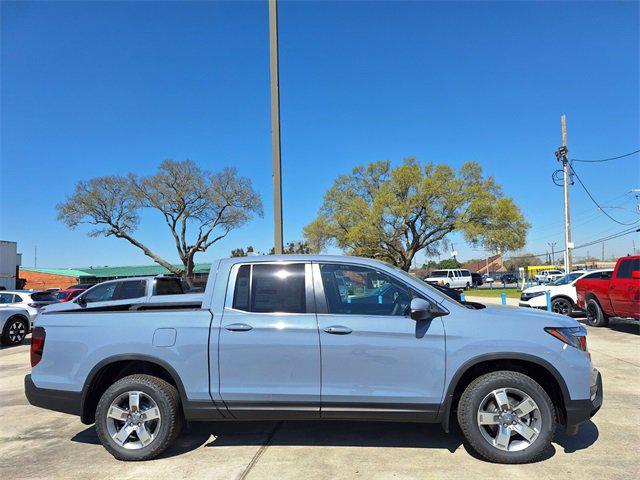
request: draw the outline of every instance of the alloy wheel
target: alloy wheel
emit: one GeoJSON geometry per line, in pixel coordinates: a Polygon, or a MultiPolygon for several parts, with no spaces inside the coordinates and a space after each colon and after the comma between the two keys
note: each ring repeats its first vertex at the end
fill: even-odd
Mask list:
{"type": "Polygon", "coordinates": [[[125,449],[139,449],[147,446],[152,443],[159,431],[161,423],[160,409],[155,401],[147,394],[141,391],[129,391],[120,395],[111,403],[107,415],[107,429],[109,434],[116,443],[125,449]]]}
{"type": "Polygon", "coordinates": [[[572,312],[571,311],[571,306],[569,302],[567,300],[563,299],[559,299],[552,302],[552,311],[560,314],[567,315],[572,312]]]}
{"type": "Polygon", "coordinates": [[[24,322],[20,320],[16,320],[11,323],[9,327],[8,334],[9,340],[13,343],[17,344],[21,342],[25,338],[26,334],[26,328],[24,322]]]}
{"type": "Polygon", "coordinates": [[[524,450],[533,444],[540,434],[542,426],[542,417],[538,406],[532,398],[521,390],[510,388],[501,388],[491,391],[480,403],[477,414],[477,424],[483,437],[490,445],[501,450],[511,452],[524,450]]]}

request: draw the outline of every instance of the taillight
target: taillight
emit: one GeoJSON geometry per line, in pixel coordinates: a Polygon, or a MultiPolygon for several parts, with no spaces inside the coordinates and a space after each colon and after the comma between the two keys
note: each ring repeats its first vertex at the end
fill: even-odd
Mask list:
{"type": "Polygon", "coordinates": [[[31,344],[30,351],[30,357],[31,367],[35,366],[39,363],[42,358],[45,343],[46,333],[44,327],[34,327],[32,334],[31,344]]]}

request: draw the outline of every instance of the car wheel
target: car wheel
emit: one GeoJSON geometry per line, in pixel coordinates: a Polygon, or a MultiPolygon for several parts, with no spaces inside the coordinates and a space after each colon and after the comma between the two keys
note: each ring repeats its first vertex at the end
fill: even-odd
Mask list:
{"type": "Polygon", "coordinates": [[[531,378],[521,373],[510,371],[498,371],[483,375],[472,382],[464,391],[459,402],[457,417],[464,436],[474,450],[483,457],[493,462],[513,464],[531,462],[538,458],[549,447],[556,428],[556,414],[554,405],[545,390],[531,378]]]}
{"type": "Polygon", "coordinates": [[[8,346],[20,344],[24,339],[28,333],[28,321],[20,316],[13,316],[6,321],[0,338],[0,342],[3,345],[8,346]]]}
{"type": "Polygon", "coordinates": [[[573,305],[568,299],[564,298],[557,298],[551,301],[551,310],[556,313],[564,315],[570,315],[573,310],[573,305]]]}
{"type": "Polygon", "coordinates": [[[179,407],[180,399],[177,389],[164,380],[148,375],[132,375],[119,380],[109,387],[100,399],[96,411],[96,431],[103,446],[118,460],[134,461],[147,460],[155,457],[164,451],[174,440],[180,432],[183,422],[179,407]]]}
{"type": "Polygon", "coordinates": [[[607,316],[603,311],[601,307],[596,299],[591,298],[587,301],[586,306],[587,322],[590,326],[597,327],[603,327],[607,325],[609,320],[607,316]]]}
{"type": "Polygon", "coordinates": [[[450,288],[450,283],[446,283],[443,285],[447,288],[450,288]]]}

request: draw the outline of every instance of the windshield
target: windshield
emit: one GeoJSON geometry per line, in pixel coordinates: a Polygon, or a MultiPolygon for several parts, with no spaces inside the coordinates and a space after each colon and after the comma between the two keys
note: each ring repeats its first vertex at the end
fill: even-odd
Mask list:
{"type": "Polygon", "coordinates": [[[441,270],[435,270],[437,271],[433,271],[430,275],[430,277],[437,277],[435,278],[443,277],[447,277],[448,273],[447,271],[441,270]]]}
{"type": "Polygon", "coordinates": [[[565,285],[570,283],[582,276],[584,274],[581,272],[575,272],[573,273],[567,274],[555,281],[550,283],[549,285],[556,286],[565,285]]]}

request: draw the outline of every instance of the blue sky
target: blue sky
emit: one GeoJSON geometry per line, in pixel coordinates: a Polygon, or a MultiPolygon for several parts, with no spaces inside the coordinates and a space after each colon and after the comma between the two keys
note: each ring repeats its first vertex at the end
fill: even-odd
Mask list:
{"type": "MultiPolygon", "coordinates": [[[[532,225],[526,249],[545,252],[549,242],[563,243],[562,190],[551,183],[551,174],[558,166],[552,153],[560,144],[560,114],[567,114],[569,150],[575,158],[601,158],[637,149],[639,144],[639,7],[637,2],[453,3],[280,2],[280,42],[285,240],[301,239],[303,226],[315,216],[325,192],[337,176],[360,164],[386,158],[398,164],[405,156],[457,166],[470,159],[480,163],[518,203],[532,225]]],[[[18,241],[26,265],[33,265],[33,247],[38,246],[38,267],[144,264],[150,260],[123,240],[89,238],[84,227],[72,232],[56,220],[55,204],[66,198],[78,180],[102,175],[152,172],[163,159],[191,159],[212,171],[231,165],[250,178],[264,199],[265,215],[212,247],[199,261],[228,255],[233,247],[251,244],[264,251],[272,246],[267,3],[2,2],[0,238],[18,241]]],[[[576,164],[577,171],[599,201],[620,221],[634,221],[635,198],[625,192],[640,187],[639,156],[598,164],[576,164]]],[[[601,215],[576,183],[571,192],[575,243],[579,244],[625,229],[601,215]]],[[[151,212],[143,218],[138,237],[161,255],[178,260],[158,215],[151,212]]],[[[631,252],[632,235],[606,244],[606,255],[631,252]]],[[[453,236],[459,258],[483,256],[453,236]]],[[[588,253],[601,255],[599,244],[588,253]]]]}

